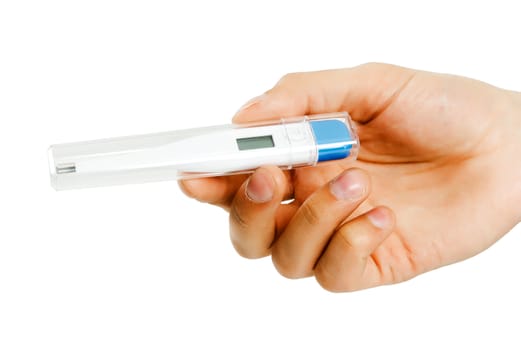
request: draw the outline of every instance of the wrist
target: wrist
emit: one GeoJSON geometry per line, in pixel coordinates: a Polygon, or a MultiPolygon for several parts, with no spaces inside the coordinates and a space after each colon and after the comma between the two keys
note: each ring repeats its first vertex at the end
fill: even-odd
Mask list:
{"type": "Polygon", "coordinates": [[[521,174],[521,93],[502,90],[498,98],[498,104],[499,108],[495,111],[496,128],[499,142],[496,144],[495,153],[495,160],[491,160],[490,167],[494,174],[496,184],[493,196],[497,207],[500,211],[496,214],[501,218],[499,221],[507,225],[501,229],[508,231],[521,221],[521,174]]]}
{"type": "Polygon", "coordinates": [[[514,124],[513,127],[513,140],[512,138],[513,146],[512,162],[513,164],[513,171],[516,177],[513,186],[513,190],[515,194],[515,202],[513,205],[516,211],[515,217],[516,223],[521,222],[521,149],[521,92],[513,92],[512,97],[513,101],[512,116],[514,124]]]}

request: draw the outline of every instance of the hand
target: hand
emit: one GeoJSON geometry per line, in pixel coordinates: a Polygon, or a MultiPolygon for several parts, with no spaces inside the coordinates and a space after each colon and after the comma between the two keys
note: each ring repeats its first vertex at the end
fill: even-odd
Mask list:
{"type": "Polygon", "coordinates": [[[486,249],[521,220],[521,97],[517,94],[466,78],[431,73],[382,64],[367,64],[355,68],[290,74],[281,79],[274,88],[247,103],[233,119],[238,123],[325,112],[348,111],[357,125],[361,147],[357,162],[336,161],[323,166],[283,171],[275,167],[262,167],[249,177],[244,175],[184,181],[180,184],[186,194],[199,200],[220,206],[229,211],[231,240],[238,252],[245,257],[256,258],[271,254],[274,265],[282,275],[291,278],[314,276],[323,287],[332,291],[350,291],[407,280],[419,274],[472,256],[486,249]],[[294,199],[290,204],[280,204],[284,199],[294,199]]]}

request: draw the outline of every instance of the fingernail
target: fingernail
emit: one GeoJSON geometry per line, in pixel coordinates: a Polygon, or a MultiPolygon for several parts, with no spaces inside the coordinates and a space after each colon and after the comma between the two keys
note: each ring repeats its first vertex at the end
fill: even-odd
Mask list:
{"type": "Polygon", "coordinates": [[[260,169],[255,171],[249,179],[246,188],[246,196],[252,201],[256,203],[264,203],[269,201],[273,198],[274,190],[274,183],[272,177],[266,170],[260,169]]]}
{"type": "Polygon", "coordinates": [[[387,228],[390,224],[390,218],[388,214],[383,210],[379,209],[375,209],[371,211],[367,214],[367,215],[372,224],[376,227],[382,229],[387,228]]]}
{"type": "Polygon", "coordinates": [[[237,114],[242,111],[251,107],[259,103],[265,98],[265,94],[263,94],[253,98],[248,101],[242,106],[239,109],[236,113],[237,114]]]}
{"type": "Polygon", "coordinates": [[[345,172],[335,179],[330,183],[330,191],[336,198],[340,200],[344,200],[355,201],[360,199],[365,196],[366,190],[366,179],[363,173],[359,170],[353,169],[345,172]]]}

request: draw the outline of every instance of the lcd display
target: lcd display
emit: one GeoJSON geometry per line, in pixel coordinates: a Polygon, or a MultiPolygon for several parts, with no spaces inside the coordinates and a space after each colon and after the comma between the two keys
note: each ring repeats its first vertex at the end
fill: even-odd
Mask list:
{"type": "Polygon", "coordinates": [[[274,147],[273,139],[271,135],[267,135],[265,136],[251,137],[245,138],[241,138],[237,139],[237,143],[240,150],[251,150],[265,148],[270,148],[274,147]]]}

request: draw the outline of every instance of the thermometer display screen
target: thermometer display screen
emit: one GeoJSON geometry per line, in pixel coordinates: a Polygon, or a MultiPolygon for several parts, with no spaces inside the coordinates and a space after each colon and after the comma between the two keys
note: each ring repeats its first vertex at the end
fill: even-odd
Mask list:
{"type": "Polygon", "coordinates": [[[241,138],[237,139],[237,143],[240,150],[251,150],[265,148],[273,148],[274,146],[273,138],[270,134],[265,136],[251,137],[245,138],[241,138]]]}

